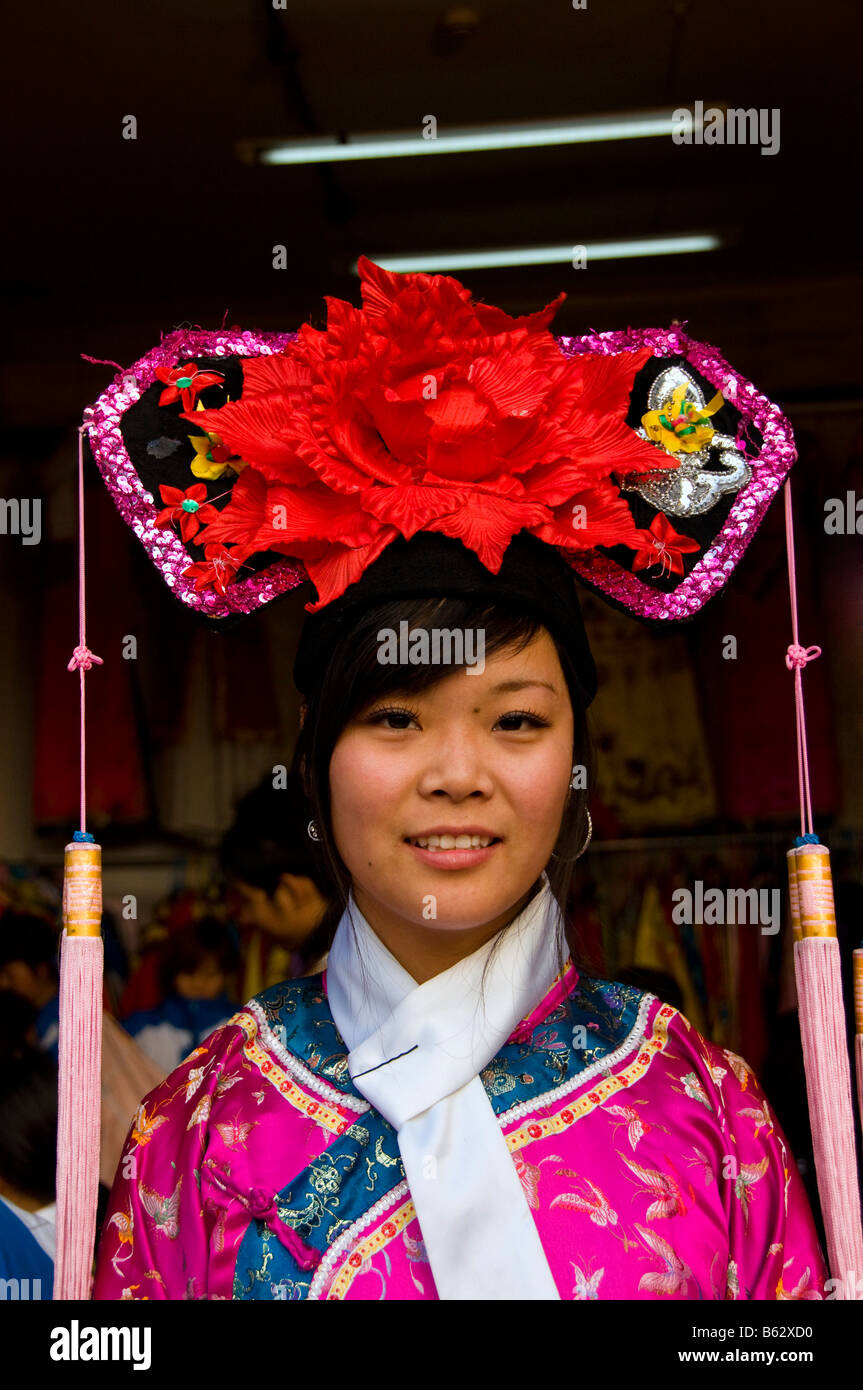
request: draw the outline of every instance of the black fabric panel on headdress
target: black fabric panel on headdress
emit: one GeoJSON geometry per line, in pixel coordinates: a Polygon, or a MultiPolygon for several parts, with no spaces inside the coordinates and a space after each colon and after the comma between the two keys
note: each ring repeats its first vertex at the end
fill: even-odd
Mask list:
{"type": "MultiPolygon", "coordinates": [[[[220,509],[227,505],[228,497],[237,476],[229,467],[219,479],[210,480],[193,477],[190,467],[196,456],[188,437],[195,435],[204,437],[204,430],[179,417],[184,408],[180,399],[160,407],[159,400],[166,387],[161,381],[156,381],[142,393],[140,399],[125,412],[121,422],[121,431],[126,449],[145,488],[151,493],[158,508],[164,505],[159,488],[163,484],[185,490],[193,484],[204,483],[208,500],[218,497],[220,509]]],[[[196,357],[186,359],[202,370],[219,372],[225,377],[224,383],[204,388],[197,397],[206,408],[216,408],[240,398],[243,386],[242,359],[236,356],[214,357],[196,357]]],[[[242,574],[246,577],[286,558],[277,552],[268,550],[251,555],[244,563],[242,574]]],[[[205,560],[204,548],[193,539],[183,543],[192,563],[205,560]]]]}
{"type": "MultiPolygon", "coordinates": [[[[674,592],[700,561],[724,526],[737,494],[727,493],[707,512],[691,516],[673,515],[669,518],[677,532],[696,541],[700,550],[682,555],[683,574],[664,573],[657,568],[637,572],[640,582],[662,593],[674,592]]],[[[670,366],[680,366],[700,386],[706,402],[715,395],[716,389],[683,355],[669,358],[651,358],[639,372],[634,380],[626,422],[631,428],[638,429],[648,408],[648,393],[655,380],[670,366]]],[[[647,529],[658,514],[658,508],[634,491],[621,491],[637,527],[647,529]]],[[[726,400],[711,418],[711,424],[719,433],[735,437],[741,420],[740,411],[726,400]]],[[[598,548],[625,570],[632,572],[635,552],[626,545],[598,548]]],[[[615,601],[602,590],[596,589],[603,599],[652,627],[660,628],[669,626],[665,621],[641,617],[615,601]]],[[[753,429],[753,446],[760,448],[762,441],[760,433],[753,429]]]]}
{"type": "Polygon", "coordinates": [[[397,537],[349,590],[318,613],[306,615],[294,667],[294,681],[300,693],[307,693],[320,683],[332,651],[353,620],[371,606],[402,598],[429,597],[484,599],[506,608],[535,614],[568,654],[575,670],[584,709],[593,701],[597,687],[596,670],[583,621],[574,576],[559,551],[522,530],[509,543],[498,575],[492,574],[472,551],[455,539],[436,532],[420,532],[409,541],[397,537]]]}

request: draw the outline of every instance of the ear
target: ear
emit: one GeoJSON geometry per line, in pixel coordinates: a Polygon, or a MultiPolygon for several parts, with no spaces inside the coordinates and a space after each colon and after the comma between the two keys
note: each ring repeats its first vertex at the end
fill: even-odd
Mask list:
{"type": "Polygon", "coordinates": [[[308,705],[304,701],[300,703],[299,712],[300,727],[304,727],[305,720],[308,710],[308,705]]]}

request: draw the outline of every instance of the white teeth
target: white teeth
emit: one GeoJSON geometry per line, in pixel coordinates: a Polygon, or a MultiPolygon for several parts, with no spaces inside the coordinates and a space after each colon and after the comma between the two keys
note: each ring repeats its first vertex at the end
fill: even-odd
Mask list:
{"type": "Polygon", "coordinates": [[[409,842],[434,852],[440,850],[463,849],[486,847],[492,843],[492,837],[487,837],[463,834],[456,837],[447,834],[413,838],[409,842]]]}

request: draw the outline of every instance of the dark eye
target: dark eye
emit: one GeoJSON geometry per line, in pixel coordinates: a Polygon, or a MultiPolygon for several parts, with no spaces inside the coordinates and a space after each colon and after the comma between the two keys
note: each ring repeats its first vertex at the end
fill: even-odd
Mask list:
{"type": "Polygon", "coordinates": [[[417,720],[419,716],[417,711],[397,707],[375,710],[369,717],[367,723],[391,728],[395,731],[403,731],[407,727],[404,723],[396,725],[390,724],[386,721],[395,720],[417,720]]]}
{"type": "MultiPolygon", "coordinates": [[[[518,723],[527,720],[531,727],[535,728],[544,727],[548,727],[548,721],[533,711],[523,711],[519,712],[512,712],[501,717],[497,722],[502,724],[511,721],[518,723]]],[[[525,730],[519,729],[508,729],[507,732],[522,732],[525,730]]]]}

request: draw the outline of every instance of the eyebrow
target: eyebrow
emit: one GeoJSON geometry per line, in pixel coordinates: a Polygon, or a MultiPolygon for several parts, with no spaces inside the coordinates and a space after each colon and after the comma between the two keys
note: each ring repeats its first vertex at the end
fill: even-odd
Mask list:
{"type": "Polygon", "coordinates": [[[498,684],[491,688],[489,694],[510,693],[534,686],[541,686],[548,689],[552,694],[557,695],[557,688],[549,682],[538,680],[523,680],[513,679],[498,684]]]}

